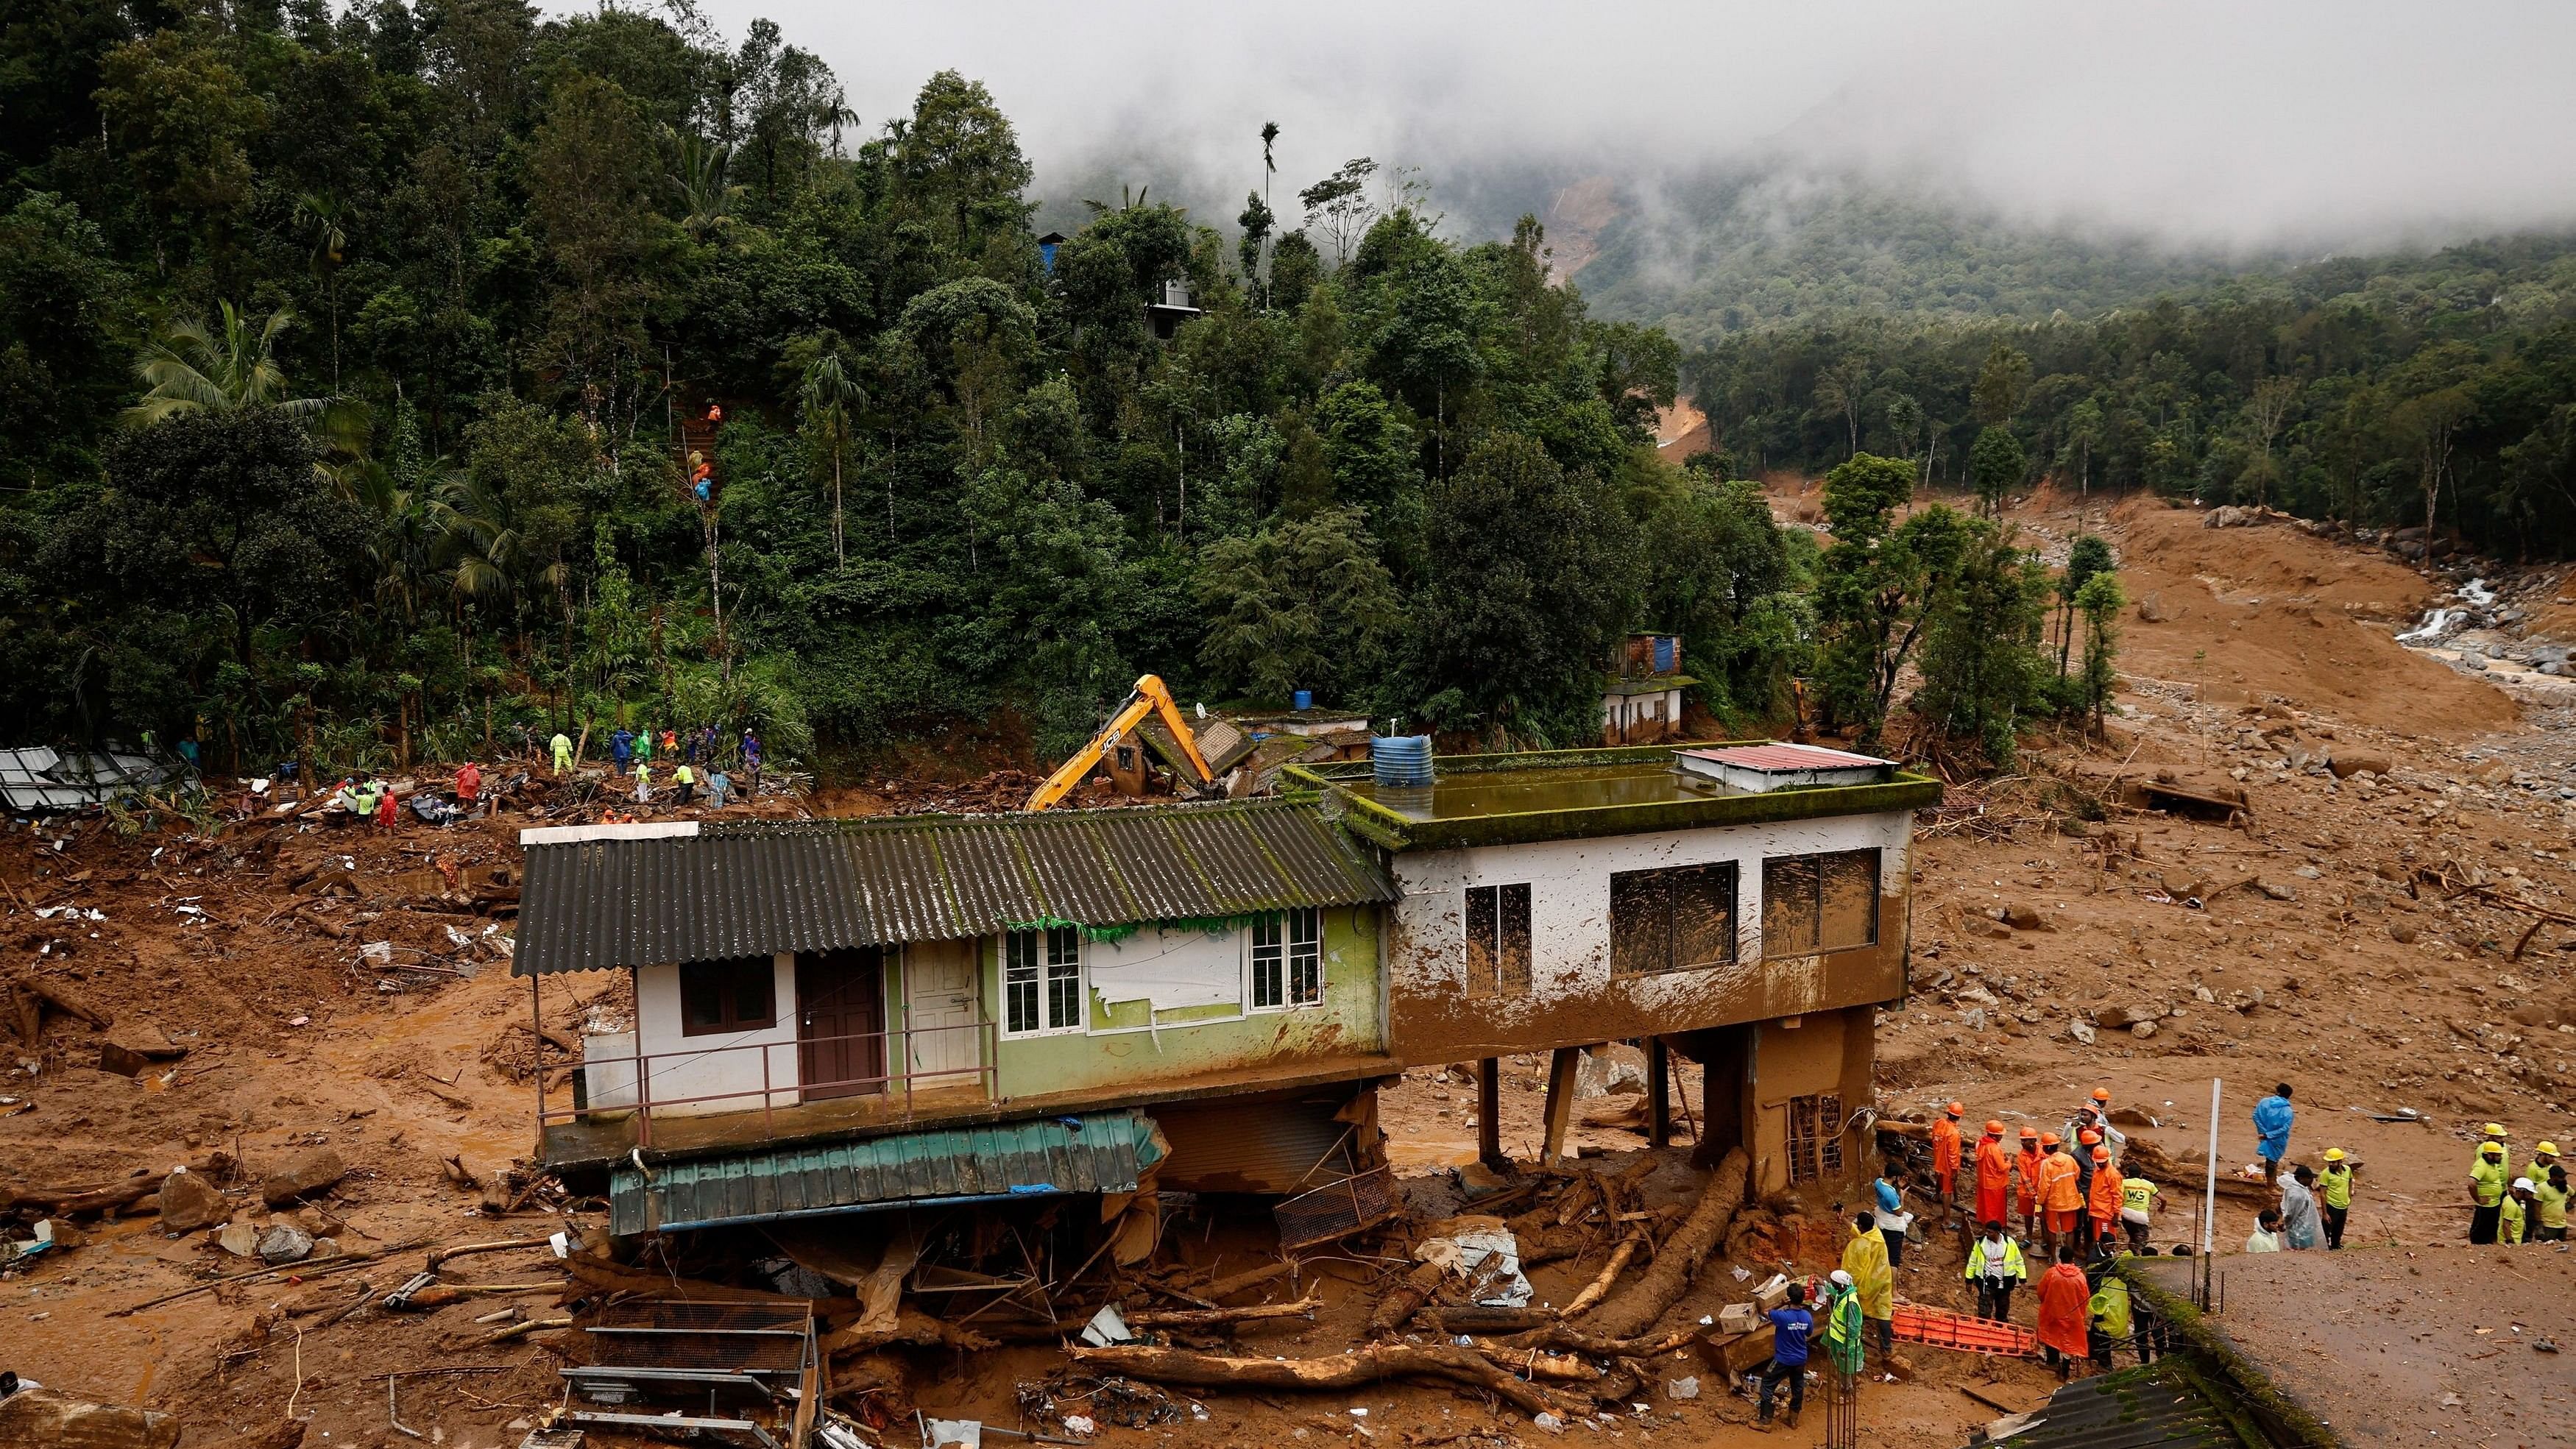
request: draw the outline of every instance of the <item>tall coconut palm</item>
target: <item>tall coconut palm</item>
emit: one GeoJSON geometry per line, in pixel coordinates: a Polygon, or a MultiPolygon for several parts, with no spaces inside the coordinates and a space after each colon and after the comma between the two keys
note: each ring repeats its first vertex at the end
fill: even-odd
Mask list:
{"type": "Polygon", "coordinates": [[[311,262],[325,280],[329,306],[333,388],[336,394],[340,387],[340,362],[338,340],[337,277],[344,262],[355,208],[328,191],[301,194],[296,202],[297,217],[312,239],[311,262]]]}
{"type": "Polygon", "coordinates": [[[186,412],[224,412],[253,407],[275,407],[293,417],[318,418],[328,405],[324,398],[288,398],[289,382],[274,356],[276,341],[296,321],[292,310],[281,307],[257,323],[229,302],[219,303],[220,328],[210,328],[202,318],[186,317],[166,323],[136,358],[135,374],[150,387],[139,403],[122,414],[128,425],[143,426],[186,412]]]}
{"type": "Polygon", "coordinates": [[[865,401],[862,389],[849,375],[837,348],[822,349],[804,369],[800,389],[800,403],[803,421],[817,445],[826,451],[831,461],[833,498],[832,527],[837,567],[846,567],[843,509],[844,459],[852,438],[852,409],[865,401]]]}

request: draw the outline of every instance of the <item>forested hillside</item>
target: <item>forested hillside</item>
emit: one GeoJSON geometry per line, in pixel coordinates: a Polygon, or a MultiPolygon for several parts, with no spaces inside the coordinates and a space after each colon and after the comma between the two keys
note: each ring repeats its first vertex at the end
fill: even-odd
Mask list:
{"type": "Polygon", "coordinates": [[[2471,547],[2515,557],[2560,557],[2576,550],[2576,250],[2567,238],[2516,238],[2454,247],[2430,255],[2335,259],[2073,315],[1960,317],[1951,309],[1834,308],[1723,333],[1686,361],[1690,388],[1740,468],[1821,470],[1859,450],[1914,458],[1924,479],[2001,494],[2054,472],[2071,489],[2153,489],[2175,498],[2258,503],[2363,525],[2454,529],[2471,547]]]}
{"type": "Polygon", "coordinates": [[[1599,251],[1582,270],[1582,282],[1603,314],[1658,323],[1689,347],[1712,345],[1725,336],[1861,313],[1946,321],[2045,318],[2058,311],[2087,317],[2161,295],[2190,296],[2252,269],[2278,270],[2283,260],[2263,252],[2235,258],[2210,249],[2180,249],[2139,235],[2037,226],[2015,221],[1956,192],[1937,195],[1874,178],[1773,158],[1619,185],[1619,216],[1599,231],[1599,251]]]}
{"type": "Polygon", "coordinates": [[[952,72],[905,98],[849,97],[822,62],[764,22],[737,44],[622,9],[545,22],[518,0],[368,0],[336,16],[316,0],[174,10],[37,0],[0,37],[10,124],[0,136],[0,447],[13,491],[0,515],[0,724],[11,738],[196,738],[218,768],[303,757],[335,770],[462,754],[522,726],[606,735],[616,721],[760,723],[787,754],[824,759],[964,722],[1061,749],[1150,668],[1196,698],[1282,700],[1292,687],[1424,727],[1534,741],[1585,738],[1613,637],[1649,618],[1702,635],[1713,706],[1767,709],[1779,680],[1778,636],[1720,637],[1786,586],[1789,551],[1754,495],[1656,462],[1650,420],[1674,394],[1678,349],[1658,332],[1589,319],[1579,294],[1548,285],[1539,232],[1468,246],[1431,236],[1386,177],[1290,178],[1229,237],[1144,196],[1111,202],[1049,257],[1031,231],[1030,168],[996,98],[952,72]],[[1721,538],[1724,545],[1648,562],[1641,538],[1721,538]],[[1175,283],[1198,311],[1149,315],[1175,283]]]}

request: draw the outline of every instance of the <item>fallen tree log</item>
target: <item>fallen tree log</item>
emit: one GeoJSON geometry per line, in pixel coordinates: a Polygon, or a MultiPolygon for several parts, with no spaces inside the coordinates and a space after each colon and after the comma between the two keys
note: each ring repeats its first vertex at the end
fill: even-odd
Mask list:
{"type": "Polygon", "coordinates": [[[1294,1276],[1298,1266],[1295,1260],[1283,1258],[1254,1269],[1214,1281],[1204,1288],[1204,1295],[1208,1300],[1219,1301],[1284,1276],[1294,1276]]]}
{"type": "Polygon", "coordinates": [[[1562,1324],[1549,1324],[1501,1341],[1497,1346],[1508,1349],[1549,1349],[1606,1357],[1649,1359],[1690,1346],[1700,1331],[1694,1326],[1651,1337],[1611,1338],[1581,1331],[1562,1324]]]}
{"type": "Polygon", "coordinates": [[[1489,1392],[1531,1415],[1564,1411],[1543,1390],[1506,1372],[1475,1351],[1452,1346],[1426,1347],[1380,1343],[1331,1357],[1296,1360],[1221,1356],[1133,1344],[1071,1350],[1075,1362],[1140,1380],[1205,1388],[1234,1388],[1314,1391],[1348,1389],[1404,1375],[1436,1378],[1489,1392]]]}
{"type": "Polygon", "coordinates": [[[1742,1148],[1730,1150],[1704,1186],[1699,1200],[1683,1223],[1664,1244],[1652,1268],[1626,1290],[1598,1310],[1593,1322],[1594,1331],[1606,1338],[1631,1338],[1650,1328],[1687,1290],[1693,1276],[1720,1242],[1745,1199],[1750,1160],[1742,1148]]]}
{"type": "Polygon", "coordinates": [[[1603,1375],[1582,1358],[1573,1355],[1545,1353],[1537,1350],[1515,1351],[1494,1347],[1479,1347],[1477,1351],[1490,1363],[1522,1378],[1587,1383],[1599,1380],[1603,1375]]]}
{"type": "Polygon", "coordinates": [[[1457,1307],[1435,1307],[1422,1310],[1417,1319],[1435,1326],[1444,1333],[1501,1333],[1541,1327],[1556,1322],[1556,1313],[1551,1309],[1536,1307],[1491,1307],[1470,1305],[1457,1307]]]}
{"type": "Polygon", "coordinates": [[[1369,1327],[1373,1336],[1383,1338],[1397,1333],[1432,1296],[1446,1276],[1446,1269],[1438,1263],[1423,1263],[1416,1266],[1382,1299],[1372,1314],[1369,1327]]]}
{"type": "Polygon", "coordinates": [[[1559,1312],[1560,1319],[1569,1320],[1582,1316],[1605,1297],[1617,1279],[1644,1245],[1642,1234],[1632,1234],[1619,1244],[1602,1272],[1559,1312]]]}
{"type": "Polygon", "coordinates": [[[11,1211],[29,1210],[69,1216],[124,1208],[158,1191],[168,1176],[165,1172],[130,1179],[126,1182],[99,1188],[37,1188],[10,1193],[6,1208],[11,1211]]]}
{"type": "Polygon", "coordinates": [[[1133,1328],[1202,1328],[1228,1326],[1249,1321],[1309,1316],[1321,1304],[1319,1299],[1310,1296],[1292,1303],[1198,1310],[1142,1310],[1124,1314],[1125,1321],[1133,1328]]]}

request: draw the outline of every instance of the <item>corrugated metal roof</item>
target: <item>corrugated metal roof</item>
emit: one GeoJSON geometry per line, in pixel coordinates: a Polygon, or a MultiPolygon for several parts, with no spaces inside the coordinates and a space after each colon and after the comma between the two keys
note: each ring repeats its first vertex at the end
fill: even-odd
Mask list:
{"type": "Polygon", "coordinates": [[[95,806],[118,791],[159,785],[179,773],[147,757],[128,753],[61,752],[42,746],[0,750],[0,797],[12,811],[43,813],[75,810],[95,806]]]}
{"type": "Polygon", "coordinates": [[[1054,1117],[992,1126],[896,1135],[823,1147],[765,1151],[654,1165],[649,1179],[633,1166],[620,1166],[611,1175],[612,1231],[618,1235],[830,1214],[919,1201],[1132,1191],[1142,1172],[1163,1159],[1169,1150],[1151,1118],[1132,1110],[1077,1117],[1054,1117]]]}
{"type": "Polygon", "coordinates": [[[2188,1358],[2166,1358],[2153,1365],[2081,1380],[2057,1390],[2025,1429],[1992,1440],[1994,1449],[2157,1449],[2161,1446],[2188,1446],[2192,1449],[2271,1449],[2271,1442],[2251,1421],[2227,1412],[2191,1369],[2188,1358]]]}
{"type": "Polygon", "coordinates": [[[1205,805],[1070,811],[995,817],[933,817],[704,826],[695,836],[529,843],[513,972],[523,975],[984,935],[1043,918],[1104,927],[1158,920],[1225,917],[1298,905],[1344,905],[1394,900],[1397,893],[1374,851],[1327,821],[1311,801],[1263,800],[1205,805]]]}

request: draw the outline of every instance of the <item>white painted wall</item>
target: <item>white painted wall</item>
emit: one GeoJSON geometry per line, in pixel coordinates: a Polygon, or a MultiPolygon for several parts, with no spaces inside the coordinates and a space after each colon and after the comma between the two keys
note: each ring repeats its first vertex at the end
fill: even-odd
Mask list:
{"type": "Polygon", "coordinates": [[[1639,694],[1604,693],[1602,720],[1605,728],[1623,728],[1642,720],[1658,718],[1669,724],[1678,724],[1682,708],[1682,690],[1675,689],[1667,691],[1639,694]],[[1660,717],[1655,713],[1659,701],[1662,711],[1660,717]]]}
{"type": "MultiPolygon", "coordinates": [[[[643,1032],[650,1101],[658,1115],[685,1115],[750,1110],[762,1106],[763,1056],[767,1058],[768,1103],[774,1106],[794,1105],[799,1099],[794,955],[780,952],[773,959],[776,1025],[762,1030],[701,1036],[682,1034],[678,965],[645,966],[637,971],[638,1019],[643,1032]],[[684,1102],[679,1099],[737,1092],[747,1094],[700,1102],[684,1102]],[[714,1050],[765,1044],[765,1050],[714,1050]]],[[[588,1101],[593,1108],[631,1107],[636,1104],[633,1033],[595,1034],[584,1038],[588,1101]]]]}
{"type": "Polygon", "coordinates": [[[1465,993],[1464,890],[1473,886],[1528,882],[1532,885],[1532,982],[1528,998],[1487,997],[1497,1015],[1508,1016],[1514,1002],[1599,994],[1611,984],[1609,910],[1610,876],[1616,872],[1732,862],[1737,866],[1737,961],[1725,966],[1621,978],[1623,988],[1646,1006],[1662,991],[1679,1000],[1697,994],[1711,975],[1821,971],[1821,957],[1761,960],[1762,862],[1765,858],[1875,848],[1881,850],[1881,941],[1905,929],[1904,917],[1888,905],[1908,881],[1911,816],[1898,811],[1780,823],[1396,854],[1393,863],[1403,898],[1396,907],[1400,946],[1389,963],[1390,989],[1397,994],[1465,993]]]}

